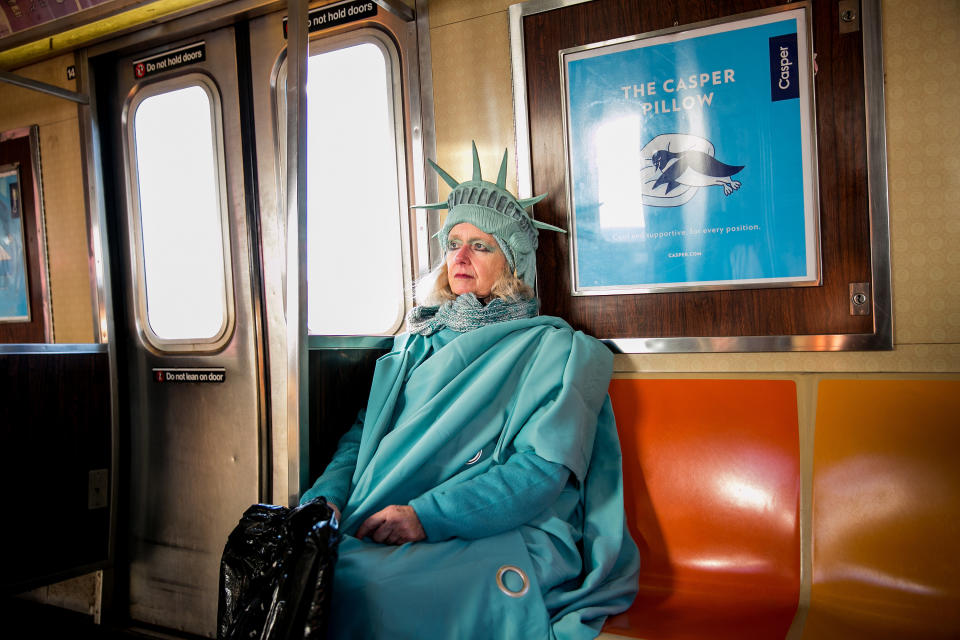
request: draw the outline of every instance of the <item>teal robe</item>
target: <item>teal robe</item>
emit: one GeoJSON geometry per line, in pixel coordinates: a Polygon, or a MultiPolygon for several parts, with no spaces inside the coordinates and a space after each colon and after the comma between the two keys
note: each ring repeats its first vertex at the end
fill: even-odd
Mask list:
{"type": "Polygon", "coordinates": [[[344,437],[334,461],[303,499],[324,495],[341,508],[344,537],[335,573],[330,634],[334,638],[448,639],[595,638],[607,616],[628,609],[636,592],[639,556],[625,524],[619,442],[607,391],[612,369],[612,353],[598,341],[572,329],[559,318],[544,316],[497,323],[460,334],[446,328],[433,335],[406,334],[396,337],[392,351],[378,359],[364,421],[344,437]],[[462,538],[391,546],[351,537],[367,517],[389,505],[404,505],[476,478],[520,451],[569,468],[569,480],[557,498],[519,527],[477,539],[462,538]],[[512,569],[496,580],[502,567],[515,567],[528,577],[529,589],[518,597],[522,581],[512,569]]]}

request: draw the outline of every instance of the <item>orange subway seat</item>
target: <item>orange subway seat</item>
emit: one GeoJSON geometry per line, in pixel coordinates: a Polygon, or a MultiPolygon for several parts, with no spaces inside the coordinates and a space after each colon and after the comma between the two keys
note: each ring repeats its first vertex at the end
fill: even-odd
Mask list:
{"type": "Polygon", "coordinates": [[[624,456],[625,504],[630,528],[642,555],[639,595],[630,610],[609,620],[604,631],[649,640],[695,638],[784,638],[796,613],[800,581],[799,493],[800,477],[796,388],[792,381],[750,380],[661,380],[613,379],[610,389],[624,456]]]}
{"type": "Polygon", "coordinates": [[[813,563],[811,600],[803,635],[804,639],[960,638],[960,465],[956,459],[960,443],[960,381],[936,380],[825,380],[819,384],[814,446],[813,489],[813,563]]]}

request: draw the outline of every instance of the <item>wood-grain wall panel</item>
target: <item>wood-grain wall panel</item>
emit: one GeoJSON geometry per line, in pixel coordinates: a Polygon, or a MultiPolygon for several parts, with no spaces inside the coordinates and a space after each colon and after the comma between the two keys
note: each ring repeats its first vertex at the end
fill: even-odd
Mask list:
{"type": "Polygon", "coordinates": [[[0,449],[0,473],[8,494],[4,504],[4,522],[0,530],[0,545],[7,553],[0,591],[18,590],[22,587],[39,585],[55,577],[65,577],[78,568],[106,563],[108,554],[109,508],[89,508],[88,491],[90,471],[111,469],[111,422],[108,354],[104,353],[0,353],[0,449]]]}
{"type": "MultiPolygon", "coordinates": [[[[567,318],[576,327],[601,338],[715,336],[761,336],[872,333],[872,317],[849,315],[849,283],[871,281],[871,271],[862,41],[859,32],[839,35],[835,3],[828,0],[813,1],[813,41],[819,67],[815,82],[821,227],[822,285],[810,287],[600,296],[571,296],[569,237],[557,234],[541,233],[538,255],[539,290],[543,312],[567,318]]],[[[566,177],[559,50],[782,5],[770,0],[729,0],[718,2],[685,2],[641,3],[618,0],[599,0],[524,17],[523,25],[534,193],[550,192],[548,197],[534,209],[538,219],[567,228],[566,177]]]]}
{"type": "Polygon", "coordinates": [[[39,206],[33,188],[35,176],[29,136],[25,135],[0,142],[0,166],[19,165],[18,177],[20,189],[20,220],[22,224],[22,238],[27,276],[27,286],[29,321],[0,321],[0,343],[40,343],[48,341],[46,316],[50,308],[44,306],[44,291],[46,287],[46,266],[44,246],[44,231],[39,216],[39,206]]]}
{"type": "Polygon", "coordinates": [[[309,477],[312,481],[319,477],[329,463],[343,434],[354,424],[359,410],[366,406],[374,371],[376,360],[385,353],[386,349],[323,349],[309,351],[310,419],[309,437],[310,443],[309,477]]]}

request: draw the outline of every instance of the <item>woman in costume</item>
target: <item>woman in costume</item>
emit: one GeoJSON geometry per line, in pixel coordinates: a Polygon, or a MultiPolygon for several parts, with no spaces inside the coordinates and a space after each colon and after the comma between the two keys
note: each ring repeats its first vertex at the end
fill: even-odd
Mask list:
{"type": "Polygon", "coordinates": [[[472,180],[461,183],[430,162],[452,189],[446,202],[424,207],[449,209],[439,238],[445,254],[432,295],[408,316],[408,333],[396,337],[391,351],[378,360],[366,409],[340,441],[335,457],[301,502],[322,496],[341,513],[343,538],[335,571],[329,637],[413,639],[585,639],[597,636],[606,616],[628,609],[636,592],[639,555],[625,523],[619,442],[607,390],[612,371],[612,354],[602,344],[555,317],[537,315],[539,303],[533,293],[538,228],[560,229],[533,220],[524,209],[544,197],[518,201],[506,189],[506,152],[495,184],[482,179],[475,144],[472,180]]]}

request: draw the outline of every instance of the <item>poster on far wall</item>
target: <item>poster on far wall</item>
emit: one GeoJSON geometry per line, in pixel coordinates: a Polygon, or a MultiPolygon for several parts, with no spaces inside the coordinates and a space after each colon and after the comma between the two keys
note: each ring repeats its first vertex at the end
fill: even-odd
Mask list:
{"type": "Polygon", "coordinates": [[[13,165],[0,166],[0,322],[22,322],[30,320],[29,307],[29,292],[27,284],[27,267],[23,219],[20,201],[20,183],[18,165],[13,165]]]}
{"type": "Polygon", "coordinates": [[[808,8],[735,16],[701,26],[628,37],[561,51],[573,294],[590,295],[817,285],[820,280],[819,219],[813,90],[808,8]]]}
{"type": "Polygon", "coordinates": [[[4,37],[78,13],[96,6],[114,2],[120,6],[125,3],[117,3],[113,0],[1,0],[0,5],[0,38],[4,37]]]}

